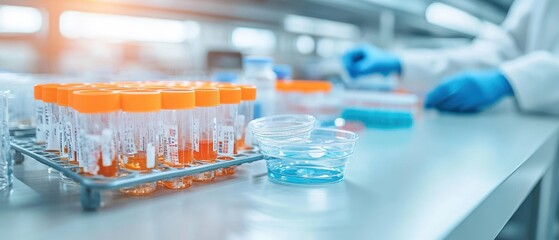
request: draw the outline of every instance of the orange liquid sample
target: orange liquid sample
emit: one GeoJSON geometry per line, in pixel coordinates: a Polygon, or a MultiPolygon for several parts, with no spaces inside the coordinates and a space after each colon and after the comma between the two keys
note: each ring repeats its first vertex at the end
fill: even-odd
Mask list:
{"type": "MultiPolygon", "coordinates": [[[[67,146],[65,146],[63,152],[62,151],[63,155],[67,156],[68,152],[68,150],[67,146]]],[[[61,157],[60,160],[63,161],[68,161],[68,157],[61,157]]]]}
{"type": "MultiPolygon", "coordinates": [[[[233,166],[230,167],[218,169],[215,172],[217,176],[222,176],[233,175],[235,172],[235,167],[233,166]]],[[[221,156],[217,159],[224,161],[233,160],[233,158],[231,157],[221,156]]]]}
{"type": "Polygon", "coordinates": [[[157,183],[153,182],[154,183],[146,183],[142,184],[129,188],[121,188],[120,191],[121,192],[128,195],[139,196],[144,196],[152,194],[157,188],[157,183]]]}
{"type": "Polygon", "coordinates": [[[245,145],[245,139],[243,138],[236,140],[236,144],[239,149],[242,149],[245,145]]]}
{"type": "Polygon", "coordinates": [[[110,166],[103,166],[102,159],[103,158],[99,158],[98,163],[99,168],[98,175],[102,175],[106,177],[115,177],[118,171],[118,166],[116,157],[112,159],[111,164],[110,166]]]}
{"type": "Polygon", "coordinates": [[[190,187],[192,184],[192,177],[188,176],[189,177],[173,178],[175,179],[166,180],[162,181],[162,185],[167,188],[170,189],[184,189],[190,187]]]}
{"type": "Polygon", "coordinates": [[[68,163],[74,165],[78,165],[79,163],[77,160],[77,153],[76,151],[72,151],[74,152],[72,153],[74,157],[73,158],[74,160],[73,161],[69,161],[68,163]]]}
{"type": "MultiPolygon", "coordinates": [[[[188,177],[183,177],[165,180],[161,181],[161,184],[165,187],[171,189],[182,189],[190,187],[192,184],[192,179],[189,175],[188,177]]],[[[193,150],[191,149],[187,149],[183,150],[179,150],[178,153],[178,164],[174,164],[170,162],[165,162],[165,164],[171,167],[181,168],[185,167],[185,165],[191,164],[193,160],[193,150]]]]}
{"type": "Polygon", "coordinates": [[[124,164],[124,168],[131,170],[140,171],[148,171],[152,169],[147,167],[147,157],[145,152],[139,152],[133,155],[128,155],[127,157],[128,161],[124,164]]]}
{"type": "Polygon", "coordinates": [[[213,141],[209,141],[205,140],[206,141],[200,141],[199,146],[199,151],[194,151],[194,159],[197,160],[209,162],[214,162],[217,157],[217,152],[218,151],[214,150],[214,146],[213,141]]]}
{"type": "Polygon", "coordinates": [[[185,150],[179,150],[178,153],[178,164],[175,164],[171,162],[167,162],[166,160],[165,164],[172,167],[183,167],[184,165],[188,165],[192,163],[194,158],[194,153],[192,149],[187,149],[185,150]]]}

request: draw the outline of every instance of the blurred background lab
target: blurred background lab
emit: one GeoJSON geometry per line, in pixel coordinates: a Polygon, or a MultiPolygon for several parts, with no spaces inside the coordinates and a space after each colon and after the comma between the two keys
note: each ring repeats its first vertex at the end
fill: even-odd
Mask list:
{"type": "MultiPolygon", "coordinates": [[[[415,150],[419,147],[407,143],[453,142],[434,137],[424,129],[431,129],[433,136],[457,137],[449,133],[459,128],[467,128],[475,117],[480,117],[473,125],[493,129],[503,121],[505,127],[515,128],[517,124],[539,122],[510,113],[517,110],[529,113],[559,114],[559,32],[556,25],[559,14],[559,1],[552,0],[232,0],[2,0],[0,4],[0,86],[10,90],[10,129],[28,129],[33,127],[33,85],[37,83],[60,82],[171,81],[205,81],[255,84],[258,89],[258,100],[262,104],[254,111],[257,116],[287,113],[310,114],[315,116],[320,125],[363,133],[363,146],[376,144],[378,152],[387,154],[387,159],[374,158],[380,165],[390,162],[412,173],[410,159],[418,157],[401,149],[400,145],[415,150]],[[504,108],[505,118],[477,115],[453,115],[446,112],[477,113],[487,111],[505,98],[514,98],[516,107],[504,108]],[[401,165],[392,158],[397,154],[404,154],[401,165]],[[421,130],[425,139],[414,139],[421,130]],[[436,109],[423,112],[424,107],[436,109]]],[[[532,222],[540,185],[522,196],[523,201],[507,224],[493,234],[499,239],[530,239],[537,227],[532,222]]],[[[510,148],[499,139],[503,134],[491,132],[493,138],[481,138],[485,134],[474,135],[465,142],[482,147],[480,153],[493,153],[490,149],[510,148]],[[483,144],[491,139],[500,144],[483,144]]],[[[440,180],[434,181],[429,174],[453,164],[449,161],[435,164],[424,176],[435,183],[431,190],[438,189],[440,180]]],[[[463,157],[468,146],[459,146],[452,152],[463,157]]],[[[406,189],[406,181],[401,181],[403,192],[420,192],[422,189],[406,189]]],[[[381,169],[380,177],[387,177],[392,169],[381,169]]],[[[475,183],[494,183],[480,177],[475,183]]],[[[543,139],[543,128],[534,127],[543,139]]],[[[457,166],[463,170],[481,171],[473,168],[457,166]]],[[[370,208],[369,202],[358,202],[370,208]]],[[[362,186],[348,185],[350,189],[362,186]]],[[[370,157],[368,152],[359,156],[370,157]]],[[[485,168],[500,167],[495,164],[485,168]]],[[[349,179],[349,184],[359,181],[349,179]]]]}

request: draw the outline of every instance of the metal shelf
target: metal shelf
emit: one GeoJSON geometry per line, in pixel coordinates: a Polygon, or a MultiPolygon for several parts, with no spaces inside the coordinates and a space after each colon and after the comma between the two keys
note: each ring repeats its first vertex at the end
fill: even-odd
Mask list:
{"type": "Polygon", "coordinates": [[[179,177],[189,176],[200,173],[262,160],[263,156],[259,152],[249,151],[242,152],[234,156],[232,160],[222,161],[218,161],[210,164],[197,162],[191,167],[178,169],[165,166],[160,164],[158,168],[149,172],[138,172],[121,169],[117,177],[91,176],[86,176],[78,173],[79,167],[75,165],[68,164],[64,162],[54,153],[46,152],[44,146],[35,144],[33,138],[12,138],[11,143],[11,147],[15,150],[16,154],[23,154],[56,170],[62,173],[69,178],[81,185],[81,199],[82,207],[87,211],[92,211],[97,210],[100,206],[101,200],[101,196],[100,192],[104,190],[111,190],[134,186],[145,183],[155,182],[161,180],[179,177]]]}

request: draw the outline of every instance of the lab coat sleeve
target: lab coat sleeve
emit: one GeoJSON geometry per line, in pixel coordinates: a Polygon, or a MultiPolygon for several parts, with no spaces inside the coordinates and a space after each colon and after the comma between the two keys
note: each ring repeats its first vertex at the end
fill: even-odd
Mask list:
{"type": "Polygon", "coordinates": [[[434,83],[439,81],[443,78],[460,71],[481,69],[496,68],[502,63],[509,60],[521,56],[524,51],[525,40],[532,8],[533,0],[519,0],[515,2],[501,27],[487,25],[483,28],[476,39],[466,47],[446,49],[416,50],[406,50],[400,53],[402,69],[401,79],[404,81],[424,81],[434,83]]]}
{"type": "Polygon", "coordinates": [[[502,72],[509,81],[512,87],[520,109],[527,112],[533,112],[559,115],[559,59],[550,53],[543,51],[538,51],[508,62],[504,63],[501,67],[502,72]]]}

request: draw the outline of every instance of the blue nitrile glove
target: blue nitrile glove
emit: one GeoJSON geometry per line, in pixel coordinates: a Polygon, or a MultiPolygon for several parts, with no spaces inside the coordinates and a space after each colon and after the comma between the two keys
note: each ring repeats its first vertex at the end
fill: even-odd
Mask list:
{"type": "Polygon", "coordinates": [[[400,60],[397,56],[382,50],[373,46],[363,45],[349,51],[342,56],[342,61],[345,68],[351,77],[354,78],[365,75],[377,73],[386,76],[392,73],[401,73],[401,67],[400,60]]]}
{"type": "Polygon", "coordinates": [[[425,103],[425,108],[435,108],[442,111],[459,112],[477,112],[493,104],[503,97],[510,95],[514,95],[512,87],[500,70],[493,70],[491,71],[467,72],[452,76],[438,86],[427,95],[425,103]]]}

